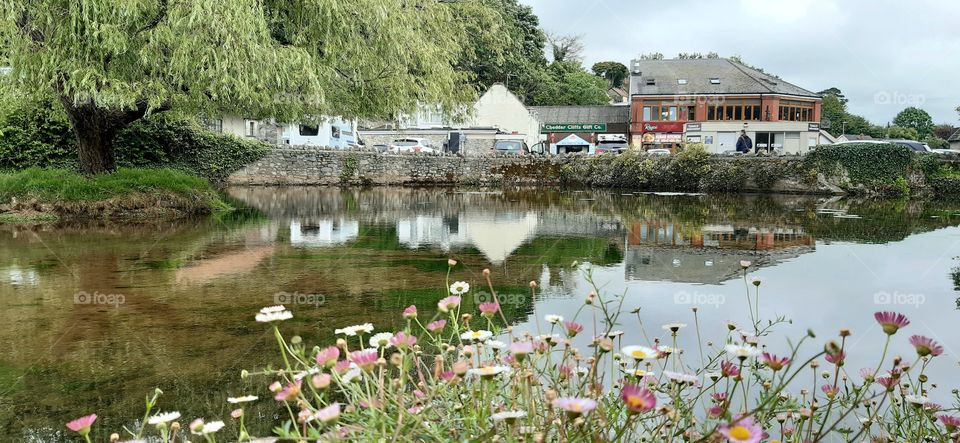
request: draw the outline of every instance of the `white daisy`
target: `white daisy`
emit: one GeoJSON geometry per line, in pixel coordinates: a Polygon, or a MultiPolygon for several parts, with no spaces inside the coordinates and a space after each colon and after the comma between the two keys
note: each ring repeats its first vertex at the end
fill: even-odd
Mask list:
{"type": "Polygon", "coordinates": [[[335,334],[342,334],[348,336],[355,336],[359,333],[370,333],[375,329],[371,323],[366,323],[359,325],[355,325],[335,330],[335,334]]]}
{"type": "Polygon", "coordinates": [[[544,334],[537,336],[538,340],[551,344],[557,344],[563,339],[559,334],[544,334]]]}
{"type": "Polygon", "coordinates": [[[148,420],[148,424],[155,425],[164,424],[180,418],[181,414],[175,411],[171,412],[162,413],[152,416],[148,420]]]}
{"type": "Polygon", "coordinates": [[[217,432],[225,426],[224,422],[220,421],[212,421],[214,422],[205,423],[201,430],[201,434],[211,434],[217,432]]]}
{"type": "Polygon", "coordinates": [[[361,378],[362,374],[359,368],[350,369],[343,375],[341,377],[342,384],[348,384],[352,382],[361,378]]]}
{"type": "Polygon", "coordinates": [[[231,397],[227,398],[227,401],[232,404],[244,403],[258,400],[258,396],[249,395],[238,397],[231,397]]]}
{"type": "Polygon", "coordinates": [[[293,318],[292,312],[288,311],[282,306],[274,306],[270,307],[262,308],[260,313],[256,314],[255,319],[258,322],[267,323],[277,321],[281,321],[293,318]]]}
{"type": "Polygon", "coordinates": [[[524,417],[528,414],[524,411],[503,411],[491,415],[490,418],[493,421],[506,421],[511,422],[524,417]]]}
{"type": "Polygon", "coordinates": [[[544,317],[547,322],[553,324],[557,324],[563,321],[564,319],[563,317],[559,315],[549,314],[544,317]]]}
{"type": "Polygon", "coordinates": [[[390,348],[390,339],[393,338],[393,334],[388,332],[383,332],[372,335],[369,340],[369,346],[377,348],[390,348]]]}
{"type": "Polygon", "coordinates": [[[923,405],[929,401],[928,397],[913,395],[904,395],[904,400],[910,403],[918,405],[923,405]]]}
{"type": "Polygon", "coordinates": [[[609,338],[615,338],[623,335],[625,331],[619,330],[614,330],[609,332],[605,335],[609,338]]]}
{"type": "Polygon", "coordinates": [[[733,344],[728,344],[725,348],[726,352],[732,356],[741,359],[746,359],[751,357],[755,357],[760,354],[759,350],[753,347],[751,347],[733,344]]]}
{"type": "Polygon", "coordinates": [[[507,347],[506,343],[496,340],[490,340],[485,343],[486,346],[494,350],[500,351],[506,349],[507,347]]]}
{"type": "Polygon", "coordinates": [[[470,290],[470,286],[467,282],[460,281],[452,283],[449,289],[451,294],[456,295],[462,295],[470,290]]]}
{"type": "Polygon", "coordinates": [[[478,341],[480,342],[485,341],[492,336],[492,332],[485,330],[479,330],[475,331],[469,330],[460,335],[461,340],[474,341],[478,341]]]}
{"type": "Polygon", "coordinates": [[[480,368],[473,368],[468,370],[466,374],[486,378],[490,378],[498,375],[504,373],[510,373],[510,367],[506,366],[485,366],[480,368]]]}
{"type": "Polygon", "coordinates": [[[625,346],[621,351],[624,356],[631,358],[638,361],[648,359],[655,359],[658,354],[656,350],[643,346],[625,346]]]}
{"type": "Polygon", "coordinates": [[[667,331],[675,332],[687,326],[686,324],[680,323],[670,323],[663,325],[662,328],[667,331]]]}
{"type": "Polygon", "coordinates": [[[680,352],[680,350],[681,349],[668,346],[659,346],[655,349],[660,353],[667,354],[675,354],[680,352]]]}
{"type": "Polygon", "coordinates": [[[669,371],[664,371],[663,374],[671,380],[680,383],[697,383],[698,379],[696,375],[691,374],[669,371]]]}

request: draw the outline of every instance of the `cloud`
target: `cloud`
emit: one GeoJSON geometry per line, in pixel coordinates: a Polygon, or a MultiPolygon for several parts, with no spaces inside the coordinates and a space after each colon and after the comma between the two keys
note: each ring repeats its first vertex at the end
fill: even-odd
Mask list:
{"type": "Polygon", "coordinates": [[[587,65],[604,60],[615,60],[624,63],[641,53],[661,52],[668,56],[683,52],[716,52],[724,56],[739,55],[748,63],[758,66],[804,88],[817,91],[833,87],[841,88],[850,100],[850,109],[878,124],[886,124],[908,103],[894,100],[887,104],[877,102],[874,98],[880,92],[895,97],[921,97],[923,107],[939,122],[960,124],[955,108],[960,104],[960,33],[956,32],[955,17],[960,16],[960,2],[929,0],[898,2],[887,0],[734,0],[706,2],[683,0],[667,2],[641,2],[626,0],[519,0],[533,7],[545,30],[582,35],[586,45],[587,65]]]}

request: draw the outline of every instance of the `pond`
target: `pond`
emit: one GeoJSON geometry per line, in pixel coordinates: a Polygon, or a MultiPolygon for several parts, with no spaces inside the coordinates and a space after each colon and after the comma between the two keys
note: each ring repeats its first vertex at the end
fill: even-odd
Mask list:
{"type": "MultiPolygon", "coordinates": [[[[641,332],[635,315],[623,316],[624,342],[646,344],[655,337],[668,337],[659,325],[670,322],[688,323],[678,346],[696,355],[693,307],[704,341],[723,341],[727,321],[749,323],[740,260],[751,260],[750,277],[761,277],[760,316],[792,319],[763,341],[773,350],[786,351],[785,337],[799,338],[810,328],[819,335],[810,353],[844,327],[853,331],[847,355],[851,371],[877,361],[883,338],[871,315],[878,310],[900,310],[914,321],[906,333],[930,335],[946,346],[946,355],[931,368],[932,379],[953,381],[960,348],[956,290],[960,250],[960,204],[903,201],[869,202],[794,196],[719,196],[529,190],[487,192],[444,189],[231,188],[231,196],[251,209],[224,217],[163,223],[56,225],[35,228],[0,226],[0,440],[69,441],[64,422],[94,411],[101,417],[92,436],[98,442],[142,417],[143,396],[162,388],[161,409],[182,411],[185,421],[197,417],[229,419],[226,397],[252,393],[266,398],[269,380],[240,377],[241,370],[276,365],[275,343],[267,328],[252,319],[260,307],[284,303],[296,316],[282,325],[287,335],[299,334],[309,344],[332,344],[334,328],[371,321],[380,331],[401,328],[400,310],[413,303],[429,314],[444,293],[448,257],[458,260],[450,279],[467,281],[473,289],[464,304],[470,309],[490,297],[481,272],[489,267],[506,316],[521,329],[537,331],[546,313],[573,317],[590,290],[584,275],[589,268],[604,294],[625,294],[624,311],[638,308],[645,330],[641,332]],[[538,292],[531,294],[529,281],[539,282],[538,292]]],[[[285,411],[264,399],[247,412],[271,419],[285,411]]],[[[892,351],[913,358],[905,336],[897,335],[892,351]]],[[[948,404],[949,385],[930,395],[948,404]]],[[[254,434],[269,435],[269,427],[253,428],[254,434]]]]}

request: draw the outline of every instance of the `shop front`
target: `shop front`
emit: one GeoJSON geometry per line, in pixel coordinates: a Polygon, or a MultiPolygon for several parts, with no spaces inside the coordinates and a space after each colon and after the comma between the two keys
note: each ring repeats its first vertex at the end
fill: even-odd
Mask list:
{"type": "Polygon", "coordinates": [[[684,126],[684,122],[647,122],[642,125],[643,131],[639,137],[639,143],[637,143],[636,136],[634,136],[633,145],[639,145],[645,151],[652,149],[667,149],[674,153],[683,145],[684,126]]]}

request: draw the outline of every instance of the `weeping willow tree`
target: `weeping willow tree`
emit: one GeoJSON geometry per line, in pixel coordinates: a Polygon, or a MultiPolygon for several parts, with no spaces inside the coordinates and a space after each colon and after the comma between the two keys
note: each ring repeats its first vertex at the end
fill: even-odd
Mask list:
{"type": "Polygon", "coordinates": [[[448,109],[459,109],[476,95],[469,71],[455,69],[472,57],[472,43],[480,39],[497,48],[501,17],[477,0],[0,0],[0,59],[14,68],[7,79],[26,91],[54,94],[65,109],[77,137],[80,162],[87,174],[114,171],[113,135],[148,114],[172,110],[213,115],[232,113],[289,121],[319,115],[387,119],[412,110],[418,103],[436,103],[448,109]]]}

